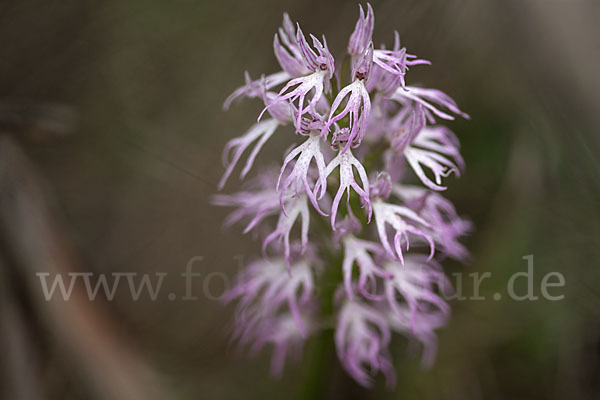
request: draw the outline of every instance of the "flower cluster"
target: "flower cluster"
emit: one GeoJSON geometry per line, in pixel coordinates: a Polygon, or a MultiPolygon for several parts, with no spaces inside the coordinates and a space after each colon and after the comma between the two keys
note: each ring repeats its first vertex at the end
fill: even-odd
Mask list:
{"type": "Polygon", "coordinates": [[[281,71],[253,80],[247,72],[245,83],[226,100],[225,109],[240,98],[258,98],[264,105],[256,123],[243,135],[226,143],[224,154],[225,172],[219,186],[221,190],[250,147],[240,178],[247,176],[264,144],[285,126],[293,127],[289,136],[300,142],[285,154],[280,168],[262,170],[243,192],[213,197],[216,205],[236,207],[226,223],[244,222],[244,233],[254,230],[262,240],[262,257],[247,267],[224,299],[237,302],[234,337],[256,352],[269,343],[274,346],[273,369],[276,374],[282,370],[286,355],[298,352],[307,337],[334,325],[337,354],[345,370],[360,384],[369,386],[379,371],[393,385],[395,372],[388,348],[394,332],[422,344],[424,365],[434,362],[437,329],[444,325],[451,313],[443,296],[451,289],[438,262],[448,257],[465,262],[470,256],[460,239],[471,231],[471,223],[458,215],[453,205],[439,193],[446,189],[442,180],[451,174],[460,175],[464,168],[457,138],[448,128],[436,124],[441,120],[453,120],[457,115],[468,118],[449,96],[438,90],[406,85],[405,77],[410,67],[430,63],[410,54],[400,45],[397,31],[392,49],[376,49],[373,43],[374,14],[370,5],[362,9],[344,56],[336,62],[324,37],[308,36],[285,13],[282,26],[275,35],[273,45],[281,71]],[[313,218],[326,218],[327,223],[308,225],[313,218]]]}

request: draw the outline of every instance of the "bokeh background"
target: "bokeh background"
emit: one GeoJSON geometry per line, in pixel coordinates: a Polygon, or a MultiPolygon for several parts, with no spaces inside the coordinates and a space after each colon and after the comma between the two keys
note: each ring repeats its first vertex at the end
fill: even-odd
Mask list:
{"type": "MultiPolygon", "coordinates": [[[[600,395],[600,82],[600,2],[563,0],[476,1],[440,0],[372,1],[376,16],[375,41],[391,43],[396,28],[409,51],[433,62],[432,66],[412,69],[406,79],[448,92],[473,119],[449,124],[462,141],[468,172],[458,180],[450,177],[448,194],[461,213],[471,216],[477,231],[466,241],[474,260],[466,266],[447,264],[448,272],[492,272],[480,289],[484,301],[454,301],[452,322],[440,332],[436,366],[425,372],[399,337],[393,350],[398,372],[398,388],[388,392],[379,381],[374,391],[363,390],[344,374],[334,357],[322,360],[320,396],[306,395],[315,365],[310,341],[300,362],[289,364],[280,380],[269,377],[269,351],[249,360],[228,344],[227,329],[232,310],[216,301],[226,282],[204,278],[218,271],[232,278],[240,262],[257,254],[257,244],[236,229],[221,229],[226,211],[208,204],[222,171],[220,153],[225,141],[244,132],[262,106],[249,100],[224,113],[220,107],[228,94],[243,82],[244,69],[254,76],[278,70],[271,41],[285,10],[309,32],[326,35],[331,48],[342,52],[359,13],[356,2],[268,0],[242,1],[106,1],[3,1],[0,5],[0,315],[0,397],[6,399],[115,399],[119,398],[208,399],[326,398],[331,399],[597,399],[600,395]],[[44,302],[36,271],[169,273],[157,301],[132,300],[127,287],[120,287],[113,301],[44,302]],[[523,256],[534,254],[536,295],[543,275],[556,270],[566,278],[563,301],[494,301],[491,294],[504,291],[510,275],[527,268],[523,256]],[[192,281],[197,301],[169,301],[165,293],[185,293],[181,274],[190,258],[205,257],[194,267],[203,277],[192,281]]],[[[260,156],[259,163],[279,162],[289,140],[277,134],[260,156]]],[[[239,187],[235,176],[227,190],[239,187]]],[[[464,280],[464,291],[468,294],[471,280],[464,280]]]]}

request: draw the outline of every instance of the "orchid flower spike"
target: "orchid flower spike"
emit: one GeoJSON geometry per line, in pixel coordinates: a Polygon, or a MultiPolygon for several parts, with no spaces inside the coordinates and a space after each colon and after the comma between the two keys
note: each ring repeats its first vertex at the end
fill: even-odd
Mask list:
{"type": "Polygon", "coordinates": [[[450,96],[438,90],[407,84],[411,67],[430,63],[413,55],[400,44],[399,33],[394,31],[394,46],[374,48],[374,10],[368,3],[359,7],[359,16],[340,57],[334,58],[325,37],[307,36],[287,13],[273,38],[273,51],[279,66],[276,71],[253,80],[247,72],[244,83],[225,100],[225,110],[238,98],[261,100],[259,120],[242,135],[228,141],[223,152],[224,173],[219,184],[220,191],[242,160],[241,179],[249,176],[261,150],[277,130],[277,141],[287,148],[278,164],[258,170],[257,177],[237,193],[213,195],[212,204],[233,208],[224,224],[242,223],[243,231],[262,241],[262,258],[243,269],[224,299],[236,303],[232,337],[252,354],[272,346],[271,371],[278,376],[290,356],[300,357],[303,343],[320,330],[326,335],[332,327],[338,359],[349,376],[365,387],[373,386],[375,376],[381,373],[390,387],[395,384],[396,374],[389,348],[393,335],[399,334],[423,348],[422,365],[428,367],[434,362],[437,346],[436,332],[450,320],[450,307],[443,296],[452,291],[439,263],[449,257],[466,263],[470,253],[461,240],[474,229],[470,221],[459,214],[456,207],[438,193],[446,189],[446,176],[464,174],[465,166],[457,136],[439,123],[459,116],[469,118],[450,96]],[[374,215],[374,228],[368,229],[374,215]]]}
{"type": "Polygon", "coordinates": [[[324,90],[324,79],[330,80],[334,72],[334,60],[327,46],[327,42],[323,36],[323,44],[315,36],[310,35],[317,52],[310,48],[300,27],[298,25],[296,38],[298,43],[300,53],[304,62],[305,67],[311,72],[309,75],[298,77],[290,80],[280,91],[277,97],[263,109],[258,118],[260,120],[265,111],[274,105],[282,101],[288,101],[292,104],[297,101],[296,126],[300,126],[300,122],[303,115],[307,112],[315,110],[318,102],[320,100],[324,90]],[[306,107],[304,104],[306,96],[312,91],[313,93],[311,98],[306,107]]]}

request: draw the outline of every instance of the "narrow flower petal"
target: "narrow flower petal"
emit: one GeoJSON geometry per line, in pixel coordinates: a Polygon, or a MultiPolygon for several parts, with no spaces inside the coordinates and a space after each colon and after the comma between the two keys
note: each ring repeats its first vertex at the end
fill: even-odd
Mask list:
{"type": "Polygon", "coordinates": [[[296,77],[308,74],[310,71],[307,67],[303,58],[294,32],[294,28],[288,14],[284,13],[283,25],[274,36],[274,41],[273,45],[275,55],[282,69],[288,73],[292,77],[296,77]]]}
{"type": "MultiPolygon", "coordinates": [[[[340,151],[336,157],[329,163],[325,171],[325,177],[329,176],[339,165],[340,171],[340,182],[338,190],[335,195],[331,209],[331,225],[333,230],[335,230],[335,222],[340,202],[344,193],[347,193],[347,207],[351,213],[349,204],[350,196],[350,187],[361,197],[363,207],[367,207],[369,222],[371,217],[372,211],[371,203],[369,193],[369,181],[365,170],[361,163],[356,159],[350,150],[346,151],[340,151]],[[354,175],[353,168],[356,168],[362,184],[362,187],[358,184],[354,175]]],[[[317,188],[321,188],[320,184],[317,188]]]]}
{"type": "Polygon", "coordinates": [[[267,90],[284,83],[292,77],[285,71],[280,71],[280,72],[269,75],[262,80],[252,81],[248,73],[246,71],[245,76],[246,84],[236,89],[224,102],[223,108],[226,112],[233,102],[241,97],[254,98],[258,97],[260,94],[260,83],[263,83],[267,90]]]}
{"type": "Polygon", "coordinates": [[[407,304],[411,313],[411,323],[420,320],[420,314],[425,312],[430,316],[435,314],[444,321],[449,317],[450,307],[435,291],[442,290],[446,293],[451,289],[451,284],[441,270],[439,265],[432,261],[428,261],[423,257],[407,256],[403,265],[393,261],[386,264],[385,269],[390,275],[391,279],[386,280],[384,284],[387,302],[395,313],[402,314],[402,304],[407,304]]]}
{"type": "Polygon", "coordinates": [[[283,242],[285,259],[288,265],[290,264],[290,233],[297,219],[301,218],[301,238],[302,252],[306,249],[308,243],[309,213],[307,202],[307,198],[304,194],[290,199],[287,213],[281,212],[275,229],[264,239],[262,249],[265,254],[268,246],[273,240],[277,239],[283,242]]]}
{"type": "Polygon", "coordinates": [[[414,209],[430,224],[429,230],[436,244],[440,246],[444,254],[462,262],[467,262],[471,259],[469,252],[464,245],[460,243],[460,239],[471,232],[473,228],[472,222],[458,215],[455,208],[451,202],[438,193],[421,187],[402,185],[394,185],[393,190],[394,194],[404,201],[408,206],[414,209]]]}
{"type": "Polygon", "coordinates": [[[384,315],[376,308],[357,302],[345,301],[338,314],[335,336],[335,343],[338,356],[345,370],[361,385],[367,387],[372,386],[373,380],[372,376],[381,371],[390,385],[395,381],[395,373],[391,360],[388,348],[391,337],[390,327],[384,315]]]}
{"type": "Polygon", "coordinates": [[[362,80],[356,80],[342,89],[336,97],[332,105],[328,121],[321,131],[321,135],[327,137],[331,125],[348,115],[350,116],[349,129],[350,129],[349,136],[345,149],[348,150],[352,143],[359,142],[364,138],[368,117],[370,113],[371,105],[370,98],[362,80]],[[336,114],[337,110],[347,96],[345,107],[340,112],[336,114]]]}
{"type": "Polygon", "coordinates": [[[258,120],[260,120],[265,111],[282,101],[287,101],[293,104],[297,101],[296,112],[296,125],[298,128],[301,124],[301,119],[304,114],[310,110],[316,109],[317,104],[321,97],[323,92],[323,80],[325,75],[323,71],[318,71],[309,75],[290,80],[280,91],[276,97],[265,107],[259,115],[258,120]],[[306,106],[304,104],[306,96],[313,90],[312,96],[306,106]]]}
{"type": "Polygon", "coordinates": [[[315,331],[316,326],[313,321],[314,309],[311,305],[314,299],[314,273],[307,260],[302,259],[288,268],[284,259],[259,259],[248,266],[237,276],[235,285],[225,293],[223,300],[227,303],[237,299],[233,339],[237,339],[242,344],[250,344],[250,353],[256,353],[269,343],[273,344],[272,373],[277,375],[281,372],[285,359],[289,352],[300,347],[308,335],[315,331]]]}
{"type": "Polygon", "coordinates": [[[225,146],[223,153],[223,162],[227,167],[225,172],[219,183],[219,189],[222,189],[243,153],[253,142],[258,141],[247,160],[240,177],[244,178],[251,168],[257,155],[260,151],[262,147],[273,134],[277,128],[279,124],[275,119],[270,119],[265,121],[259,122],[254,125],[243,135],[237,138],[230,140],[225,146]],[[233,155],[229,161],[229,154],[233,151],[233,155]]]}
{"type": "Polygon", "coordinates": [[[437,116],[443,119],[450,120],[454,120],[454,116],[442,111],[431,103],[434,103],[444,107],[453,113],[462,116],[463,118],[470,119],[469,115],[461,111],[453,99],[441,91],[434,89],[416,88],[418,87],[406,86],[407,91],[398,89],[394,94],[393,98],[403,102],[403,99],[408,99],[416,102],[420,104],[437,116]]]}
{"type": "Polygon", "coordinates": [[[327,46],[324,36],[322,44],[314,35],[310,35],[314,46],[317,50],[317,52],[310,48],[300,27],[297,24],[297,31],[296,38],[300,48],[300,52],[305,62],[306,67],[313,72],[322,71],[326,73],[329,80],[333,76],[334,70],[334,60],[327,46]]]}
{"type": "Polygon", "coordinates": [[[434,249],[434,244],[431,236],[424,231],[423,228],[431,227],[428,223],[409,208],[383,202],[379,199],[373,202],[373,208],[375,216],[377,229],[381,242],[388,254],[394,258],[399,258],[402,263],[404,263],[403,253],[401,247],[401,242],[403,238],[406,243],[407,251],[409,248],[409,243],[408,232],[422,237],[428,242],[430,249],[430,253],[429,258],[433,257],[434,249]],[[395,251],[391,248],[386,229],[387,224],[395,230],[394,239],[394,243],[395,251]],[[424,227],[420,229],[419,225],[424,227]]]}
{"type": "Polygon", "coordinates": [[[246,233],[256,227],[264,218],[277,213],[280,209],[280,203],[279,194],[273,189],[266,189],[254,192],[248,191],[239,192],[232,195],[215,195],[212,199],[212,203],[219,206],[234,207],[238,208],[228,216],[225,221],[225,225],[229,226],[244,219],[250,219],[243,232],[246,233]]]}
{"type": "Polygon", "coordinates": [[[283,212],[286,213],[283,200],[283,196],[291,189],[296,192],[302,189],[307,195],[315,209],[323,215],[327,215],[321,211],[317,201],[317,190],[320,188],[319,199],[325,194],[326,186],[326,168],[323,155],[320,149],[320,137],[316,134],[311,134],[305,142],[291,151],[285,159],[278,179],[276,188],[281,194],[281,204],[283,212]],[[312,189],[309,180],[309,170],[314,158],[318,173],[317,184],[312,189]],[[287,167],[296,158],[292,170],[281,184],[282,178],[287,167]]]}
{"type": "Polygon", "coordinates": [[[375,263],[369,252],[376,253],[380,253],[384,250],[375,243],[358,239],[351,235],[347,235],[343,240],[344,250],[344,257],[342,266],[344,279],[344,286],[349,299],[354,300],[354,295],[352,286],[352,275],[354,263],[359,267],[359,276],[357,288],[360,294],[366,298],[373,300],[377,300],[381,298],[376,292],[377,284],[377,278],[389,279],[391,274],[375,263]]]}
{"type": "Polygon", "coordinates": [[[461,171],[465,169],[465,164],[460,152],[460,144],[456,136],[448,128],[441,126],[437,126],[433,127],[427,127],[421,130],[415,138],[413,142],[413,146],[436,152],[453,158],[461,171]]]}
{"type": "Polygon", "coordinates": [[[348,53],[353,56],[362,54],[367,45],[371,41],[374,27],[374,14],[371,5],[367,2],[367,12],[366,17],[362,5],[359,5],[360,15],[356,23],[355,28],[349,39],[348,48],[348,53]]]}
{"type": "Polygon", "coordinates": [[[434,360],[437,346],[437,340],[435,330],[440,328],[446,324],[450,315],[449,305],[435,292],[439,291],[445,295],[449,295],[453,292],[450,283],[441,271],[440,265],[432,262],[425,262],[425,257],[408,257],[404,266],[392,263],[385,266],[394,272],[393,278],[386,281],[386,290],[387,302],[391,309],[386,315],[391,330],[415,339],[423,344],[422,365],[427,368],[431,366],[434,360]]]}

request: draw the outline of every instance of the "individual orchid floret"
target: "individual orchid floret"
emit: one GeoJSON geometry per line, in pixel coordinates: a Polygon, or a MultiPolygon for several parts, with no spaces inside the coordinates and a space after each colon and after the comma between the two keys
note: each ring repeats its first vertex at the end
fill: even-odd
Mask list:
{"type": "Polygon", "coordinates": [[[391,149],[386,149],[383,154],[383,168],[390,176],[391,181],[396,182],[400,182],[405,178],[408,167],[406,164],[405,158],[403,154],[399,154],[391,149]]]}
{"type": "MultiPolygon", "coordinates": [[[[399,35],[397,31],[394,32],[394,46],[392,50],[378,49],[374,51],[373,58],[373,62],[384,71],[399,79],[398,83],[404,90],[405,86],[405,80],[404,78],[409,66],[425,64],[430,66],[431,62],[427,60],[417,59],[415,55],[408,54],[406,48],[401,48],[400,45],[399,35]]],[[[392,84],[392,80],[388,83],[392,84]]]]}
{"type": "Polygon", "coordinates": [[[274,53],[282,69],[292,77],[296,77],[308,74],[310,71],[306,65],[301,53],[298,42],[295,34],[293,25],[288,14],[284,13],[283,25],[275,35],[274,40],[274,53]]]}
{"type": "Polygon", "coordinates": [[[430,226],[426,221],[409,208],[384,202],[380,199],[373,201],[373,207],[377,229],[382,245],[391,257],[400,259],[401,263],[405,263],[401,246],[403,238],[405,240],[407,252],[409,249],[409,233],[423,237],[428,242],[430,249],[430,259],[434,253],[434,242],[430,235],[424,231],[424,228],[429,228],[430,226]],[[386,229],[388,224],[395,231],[394,236],[394,245],[395,253],[390,244],[386,229]],[[419,225],[424,227],[420,229],[419,225]]]}
{"type": "Polygon", "coordinates": [[[331,211],[331,225],[333,230],[335,230],[335,222],[340,202],[345,192],[347,195],[347,208],[351,214],[350,201],[350,191],[351,187],[359,196],[363,207],[367,207],[369,222],[371,217],[372,211],[371,203],[369,193],[369,181],[365,170],[363,166],[354,156],[351,150],[346,151],[340,150],[337,156],[326,166],[325,175],[327,178],[338,166],[340,170],[339,182],[339,187],[333,200],[331,211]],[[354,175],[354,168],[356,168],[362,184],[362,188],[358,183],[354,175]]]}
{"type": "MultiPolygon", "coordinates": [[[[284,83],[291,79],[307,74],[309,71],[305,64],[300,52],[293,25],[288,14],[284,12],[283,25],[279,29],[279,36],[275,34],[273,47],[275,55],[281,66],[283,71],[269,75],[263,80],[267,90],[284,83]]],[[[233,101],[241,97],[258,97],[260,93],[257,89],[259,81],[252,81],[247,71],[245,75],[246,84],[233,92],[226,100],[224,104],[224,109],[228,110],[233,101]]]]}
{"type": "Polygon", "coordinates": [[[352,279],[353,266],[356,264],[359,268],[359,276],[357,286],[359,293],[364,297],[371,300],[377,300],[381,298],[376,292],[378,278],[389,279],[391,274],[378,265],[369,253],[378,254],[384,253],[382,247],[375,243],[358,239],[352,235],[346,235],[343,240],[344,252],[344,257],[342,265],[344,285],[347,295],[352,300],[354,299],[352,279]]]}
{"type": "Polygon", "coordinates": [[[306,336],[307,330],[301,317],[301,306],[308,305],[313,296],[314,286],[313,270],[307,259],[302,259],[289,267],[281,261],[276,269],[277,276],[263,294],[262,299],[262,306],[267,313],[275,312],[280,304],[286,303],[295,319],[302,334],[306,336]]]}
{"type": "MultiPolygon", "coordinates": [[[[268,110],[269,114],[275,119],[277,120],[280,125],[286,125],[293,121],[293,117],[294,109],[291,105],[285,102],[274,103],[268,110]]],[[[277,96],[277,93],[276,93],[263,89],[263,93],[261,95],[265,104],[271,104],[277,96]]]]}
{"type": "Polygon", "coordinates": [[[260,96],[260,86],[261,84],[265,86],[267,90],[280,85],[289,80],[292,77],[285,71],[280,71],[255,81],[251,80],[249,73],[245,71],[245,80],[246,84],[236,89],[224,102],[223,108],[226,112],[230,107],[232,103],[241,97],[255,98],[260,96]]]}
{"type": "Polygon", "coordinates": [[[396,91],[402,86],[404,77],[389,73],[376,64],[373,67],[371,77],[365,86],[369,92],[376,91],[374,98],[381,97],[387,99],[393,96],[396,91]]]}
{"type": "Polygon", "coordinates": [[[309,115],[302,117],[299,127],[296,127],[296,132],[302,135],[306,136],[310,134],[315,131],[320,132],[324,124],[323,118],[321,116],[318,112],[309,112],[309,115]]]}
{"type": "Polygon", "coordinates": [[[348,53],[352,56],[356,56],[362,54],[370,41],[371,43],[374,26],[374,14],[371,5],[367,2],[367,12],[366,17],[362,5],[359,5],[360,13],[359,19],[358,19],[353,32],[350,37],[348,45],[348,53]]]}
{"type": "Polygon", "coordinates": [[[317,50],[317,53],[309,46],[302,31],[297,24],[297,30],[296,37],[301,54],[307,68],[313,72],[318,72],[320,71],[324,73],[327,79],[331,79],[335,70],[334,59],[328,48],[326,40],[324,36],[322,37],[323,43],[320,42],[314,35],[310,35],[314,46],[317,50]]]}
{"type": "Polygon", "coordinates": [[[458,167],[459,171],[464,170],[465,164],[460,152],[460,144],[455,134],[446,127],[442,126],[435,126],[431,127],[424,127],[416,136],[412,143],[412,147],[419,147],[431,151],[439,153],[452,158],[458,167]]]}
{"type": "Polygon", "coordinates": [[[438,191],[446,190],[447,188],[441,185],[442,181],[442,177],[446,177],[453,173],[459,177],[461,172],[459,166],[447,157],[432,150],[442,151],[447,154],[451,153],[460,165],[464,165],[462,158],[456,148],[434,142],[440,131],[423,129],[417,136],[411,145],[407,146],[403,152],[408,163],[422,182],[424,184],[431,189],[438,191]],[[428,177],[423,168],[427,168],[433,173],[434,181],[428,177]]]}
{"type": "Polygon", "coordinates": [[[393,133],[390,138],[391,146],[396,153],[404,155],[408,163],[423,183],[433,190],[444,190],[447,188],[441,185],[442,178],[454,173],[459,177],[465,162],[460,155],[458,141],[452,132],[444,127],[426,127],[426,115],[423,106],[418,103],[410,107],[406,106],[408,116],[401,122],[398,128],[395,123],[390,123],[393,133]],[[428,177],[423,167],[430,169],[434,176],[435,182],[428,177]],[[447,157],[452,157],[455,162],[447,157]]]}
{"type": "MultiPolygon", "coordinates": [[[[296,360],[300,358],[304,343],[307,337],[299,330],[296,318],[290,313],[282,313],[259,318],[249,331],[248,329],[244,337],[240,339],[242,344],[247,344],[251,343],[249,351],[251,355],[257,355],[267,344],[272,344],[273,348],[273,353],[271,359],[271,375],[276,376],[280,376],[282,372],[287,358],[291,357],[296,360]]],[[[314,328],[314,323],[311,318],[312,314],[302,310],[301,315],[303,325],[307,327],[309,336],[314,328]]]]}
{"type": "Polygon", "coordinates": [[[287,213],[281,212],[275,230],[264,239],[262,248],[264,253],[271,242],[276,239],[283,242],[284,253],[287,264],[290,265],[290,233],[297,219],[301,217],[301,242],[302,252],[304,252],[308,244],[309,212],[306,195],[302,194],[289,199],[287,213]]]}
{"type": "Polygon", "coordinates": [[[434,89],[430,89],[407,86],[406,90],[398,89],[392,96],[392,98],[405,104],[407,100],[416,102],[424,106],[428,111],[427,116],[430,123],[433,123],[435,120],[431,114],[432,113],[443,119],[450,120],[454,120],[454,116],[443,111],[436,107],[433,103],[446,108],[453,113],[462,116],[463,118],[470,119],[469,115],[461,111],[458,107],[455,101],[446,94],[441,91],[434,89]]]}
{"type": "Polygon", "coordinates": [[[436,315],[421,315],[418,321],[414,319],[407,305],[401,306],[401,313],[395,312],[391,312],[387,314],[389,324],[392,331],[406,336],[410,339],[415,339],[423,345],[422,361],[421,363],[424,368],[430,368],[433,364],[435,360],[437,349],[437,337],[434,330],[440,328],[446,324],[447,318],[441,318],[436,315]]]}
{"type": "Polygon", "coordinates": [[[220,206],[233,207],[238,207],[225,219],[225,226],[229,226],[249,217],[250,220],[244,229],[243,233],[246,233],[253,229],[265,218],[276,213],[280,208],[280,196],[273,188],[256,191],[244,191],[229,195],[215,195],[212,199],[213,204],[220,206]]]}
{"type": "Polygon", "coordinates": [[[305,142],[291,151],[285,158],[277,183],[276,188],[281,193],[281,205],[284,215],[286,212],[284,202],[284,196],[290,189],[297,192],[302,188],[317,211],[323,215],[327,215],[321,211],[317,202],[317,194],[315,193],[320,187],[319,199],[324,195],[326,188],[326,168],[323,154],[321,153],[320,144],[321,139],[318,134],[311,134],[305,142]],[[318,174],[317,183],[314,190],[309,182],[309,170],[314,158],[318,174]],[[293,166],[292,170],[281,184],[281,180],[287,167],[296,157],[298,157],[293,166]]]}
{"type": "Polygon", "coordinates": [[[407,106],[395,117],[391,120],[389,125],[393,130],[390,139],[390,143],[393,150],[400,154],[405,150],[407,146],[413,143],[418,134],[422,131],[426,123],[426,116],[422,105],[416,104],[411,107],[407,106]]]}
{"type": "Polygon", "coordinates": [[[363,54],[355,61],[352,72],[353,76],[353,82],[341,90],[334,100],[331,109],[328,120],[320,133],[326,137],[331,125],[339,121],[347,115],[349,115],[349,137],[346,146],[344,150],[349,149],[350,145],[355,142],[360,143],[364,137],[371,108],[371,103],[369,94],[365,86],[365,82],[369,79],[372,65],[373,49],[372,41],[363,54]],[[346,98],[346,103],[343,109],[338,113],[336,112],[346,98]]]}
{"type": "Polygon", "coordinates": [[[373,43],[369,42],[365,48],[364,52],[353,62],[352,67],[352,76],[354,80],[360,81],[364,83],[368,81],[370,77],[373,64],[373,43]]]}
{"type": "Polygon", "coordinates": [[[432,225],[435,229],[433,232],[434,241],[440,244],[446,256],[467,264],[471,258],[470,252],[460,241],[461,238],[470,233],[473,229],[473,225],[470,220],[460,217],[447,221],[439,214],[431,218],[432,225]]]}
{"type": "Polygon", "coordinates": [[[238,275],[236,283],[225,295],[223,299],[226,303],[238,298],[237,313],[238,321],[242,322],[243,329],[246,329],[256,322],[252,319],[258,309],[260,313],[259,317],[273,315],[283,307],[287,307],[295,319],[298,328],[304,336],[308,332],[301,315],[301,309],[309,303],[313,295],[314,285],[313,270],[306,259],[301,259],[289,267],[286,260],[280,259],[259,259],[250,265],[238,275]]]}
{"type": "Polygon", "coordinates": [[[314,109],[323,93],[323,82],[324,74],[321,72],[315,72],[309,75],[290,80],[281,90],[275,99],[263,109],[258,118],[260,120],[265,111],[282,101],[288,101],[293,104],[298,99],[296,122],[296,126],[300,126],[302,115],[314,109]],[[307,106],[305,107],[304,102],[305,98],[313,89],[314,91],[312,97],[307,106]]]}
{"type": "Polygon", "coordinates": [[[385,199],[390,195],[392,188],[392,184],[390,175],[387,172],[383,171],[378,173],[375,182],[371,187],[371,196],[383,199],[385,199]]]}
{"type": "Polygon", "coordinates": [[[394,194],[404,201],[407,206],[419,213],[431,226],[431,233],[435,242],[440,245],[444,254],[450,257],[463,262],[468,262],[470,258],[469,250],[458,240],[471,232],[473,226],[470,221],[458,215],[454,206],[449,200],[437,193],[420,187],[403,185],[394,185],[393,190],[394,194]]]}
{"type": "Polygon", "coordinates": [[[406,305],[410,311],[410,325],[411,329],[427,321],[431,324],[440,325],[441,320],[445,322],[449,318],[450,309],[448,305],[437,292],[438,291],[446,295],[451,295],[451,284],[445,276],[439,264],[432,260],[427,260],[425,256],[407,256],[403,264],[391,261],[385,265],[385,269],[392,277],[384,282],[386,299],[393,312],[400,316],[404,313],[403,307],[406,305]]]}
{"type": "Polygon", "coordinates": [[[257,141],[256,145],[250,154],[242,171],[240,177],[244,178],[251,168],[256,157],[265,143],[273,135],[280,123],[275,119],[270,119],[254,124],[244,135],[233,139],[226,143],[223,153],[223,162],[227,167],[225,172],[219,183],[219,189],[222,189],[237,163],[246,149],[253,143],[257,141]],[[229,161],[229,155],[233,150],[233,155],[229,161]]]}
{"type": "Polygon", "coordinates": [[[299,128],[302,116],[307,112],[315,110],[324,90],[324,81],[326,77],[328,81],[333,76],[334,68],[334,59],[329,51],[324,36],[322,44],[317,38],[312,35],[313,44],[317,50],[318,54],[313,51],[309,46],[300,28],[298,27],[296,36],[300,51],[306,67],[312,72],[310,75],[295,78],[289,81],[280,91],[277,97],[269,104],[263,110],[258,118],[259,120],[267,109],[280,102],[287,101],[293,104],[298,100],[296,120],[296,126],[299,128]],[[306,106],[303,104],[306,97],[311,91],[313,92],[310,100],[306,106]]]}
{"type": "Polygon", "coordinates": [[[338,315],[335,336],[335,343],[338,356],[345,370],[360,384],[366,387],[371,387],[373,380],[372,376],[381,371],[386,378],[388,385],[394,384],[395,378],[395,371],[392,365],[388,349],[391,336],[390,328],[384,314],[374,307],[369,306],[357,301],[345,301],[341,307],[338,315]]]}
{"type": "MultiPolygon", "coordinates": [[[[294,108],[292,105],[286,102],[279,102],[272,105],[268,110],[269,114],[278,121],[280,125],[286,125],[293,121],[294,108]]],[[[267,90],[267,85],[265,84],[265,80],[264,75],[258,82],[258,86],[257,90],[265,105],[271,104],[277,97],[277,93],[267,90]]]]}

